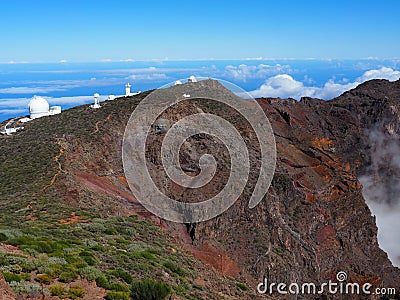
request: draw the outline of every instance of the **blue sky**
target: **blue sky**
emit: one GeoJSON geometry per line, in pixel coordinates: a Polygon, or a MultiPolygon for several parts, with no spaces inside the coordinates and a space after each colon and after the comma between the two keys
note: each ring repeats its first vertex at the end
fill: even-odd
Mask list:
{"type": "Polygon", "coordinates": [[[400,57],[400,36],[398,32],[400,25],[400,1],[394,0],[370,1],[344,1],[340,0],[314,1],[233,1],[107,1],[77,0],[61,1],[48,0],[26,1],[2,1],[0,8],[0,63],[14,62],[56,62],[62,60],[76,62],[110,60],[115,61],[129,59],[141,60],[160,59],[199,59],[203,58],[226,59],[238,59],[251,57],[280,58],[332,58],[351,59],[371,57],[388,58],[400,57]]]}

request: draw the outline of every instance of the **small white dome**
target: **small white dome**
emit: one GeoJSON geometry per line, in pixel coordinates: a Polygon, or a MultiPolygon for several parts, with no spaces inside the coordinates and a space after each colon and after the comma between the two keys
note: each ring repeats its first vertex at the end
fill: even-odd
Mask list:
{"type": "Polygon", "coordinates": [[[29,107],[30,113],[32,119],[35,118],[46,115],[49,113],[49,104],[45,98],[38,96],[34,96],[29,103],[29,107]]]}
{"type": "Polygon", "coordinates": [[[174,85],[180,85],[183,83],[179,80],[178,80],[174,82],[174,85]]]}
{"type": "Polygon", "coordinates": [[[188,82],[197,82],[197,81],[196,77],[192,75],[192,76],[189,77],[188,82]]]}

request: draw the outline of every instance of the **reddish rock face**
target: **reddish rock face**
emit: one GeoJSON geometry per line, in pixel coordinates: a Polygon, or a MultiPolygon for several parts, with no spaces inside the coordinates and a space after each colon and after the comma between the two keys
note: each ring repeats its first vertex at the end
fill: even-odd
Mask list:
{"type": "Polygon", "coordinates": [[[316,240],[317,244],[324,246],[322,247],[327,247],[332,245],[333,244],[337,241],[336,237],[336,233],[334,229],[331,225],[327,225],[318,230],[317,232],[315,238],[316,236],[316,240]]]}
{"type": "MultiPolygon", "coordinates": [[[[248,199],[258,175],[259,161],[257,157],[259,149],[254,133],[246,122],[233,110],[205,100],[181,104],[166,111],[161,117],[175,122],[183,117],[200,111],[217,113],[234,124],[244,137],[252,157],[252,170],[248,185],[240,198],[228,211],[210,221],[190,225],[190,231],[182,241],[193,254],[218,270],[236,270],[228,275],[239,275],[253,286],[265,277],[274,282],[289,282],[293,278],[303,281],[311,280],[317,282],[335,275],[338,270],[346,271],[355,278],[375,276],[381,284],[392,286],[398,285],[400,277],[399,270],[393,267],[384,252],[379,249],[377,242],[377,228],[363,197],[357,176],[369,162],[370,157],[367,133],[372,126],[385,126],[384,122],[393,122],[392,106],[400,106],[400,81],[391,83],[384,80],[375,80],[364,84],[331,101],[304,98],[300,101],[275,99],[258,99],[274,130],[277,149],[277,166],[273,182],[264,200],[254,209],[248,209],[248,199]],[[224,269],[224,260],[231,267],[224,269]]],[[[66,151],[67,167],[76,176],[72,181],[78,180],[78,197],[95,198],[94,194],[101,194],[102,199],[119,199],[120,204],[114,207],[115,212],[128,205],[130,213],[145,214],[127,194],[126,181],[120,179],[123,173],[119,159],[123,126],[127,121],[128,112],[119,112],[120,120],[111,113],[103,123],[96,123],[97,128],[104,127],[97,132],[106,143],[102,145],[83,144],[79,141],[70,139],[65,141],[66,151]],[[104,176],[108,180],[96,178],[81,180],[83,170],[87,172],[106,173],[107,168],[114,170],[115,176],[104,176]]],[[[229,175],[229,156],[220,141],[208,136],[200,136],[190,139],[180,152],[182,165],[191,167],[187,174],[193,176],[198,173],[198,158],[204,153],[214,154],[220,164],[215,179],[200,191],[185,189],[169,182],[162,170],[160,151],[163,135],[149,136],[147,155],[151,163],[150,172],[160,188],[173,198],[181,201],[194,202],[214,196],[225,184],[229,175]]],[[[181,232],[184,225],[162,222],[164,228],[172,232],[181,232]]]]}
{"type": "MultiPolygon", "coordinates": [[[[357,178],[364,171],[370,160],[368,133],[373,126],[385,128],[389,125],[399,133],[398,114],[393,114],[393,107],[400,106],[400,81],[391,83],[384,80],[376,80],[360,85],[357,89],[350,91],[331,101],[304,98],[299,102],[291,100],[263,99],[258,100],[269,119],[274,130],[277,147],[277,168],[273,182],[264,201],[252,210],[246,207],[257,172],[250,180],[250,184],[236,204],[218,218],[196,225],[193,244],[199,248],[212,241],[214,246],[239,264],[242,276],[252,283],[260,282],[265,275],[271,282],[289,282],[292,277],[301,281],[312,280],[316,282],[334,276],[338,270],[346,271],[353,280],[361,281],[367,278],[374,278],[374,282],[388,286],[397,286],[400,281],[400,271],[392,266],[386,255],[377,245],[377,228],[361,192],[362,187],[357,178]]],[[[234,123],[246,137],[250,148],[257,152],[256,142],[250,128],[238,118],[234,118],[234,123]]],[[[183,115],[200,109],[207,112],[211,105],[204,103],[178,108],[179,113],[183,115]]],[[[207,146],[210,153],[223,155],[224,149],[214,140],[212,144],[202,139],[202,150],[207,146]]],[[[197,197],[179,189],[180,200],[195,201],[197,197]]],[[[214,196],[216,185],[211,185],[202,191],[202,196],[214,196]]],[[[232,119],[235,113],[227,108],[219,111],[221,116],[232,119]]],[[[191,141],[191,155],[201,148],[196,141],[191,141]]],[[[182,155],[190,158],[186,149],[182,149],[182,155]]],[[[257,163],[255,159],[253,168],[257,171],[257,163]]],[[[171,189],[171,194],[179,190],[171,189]]]]}

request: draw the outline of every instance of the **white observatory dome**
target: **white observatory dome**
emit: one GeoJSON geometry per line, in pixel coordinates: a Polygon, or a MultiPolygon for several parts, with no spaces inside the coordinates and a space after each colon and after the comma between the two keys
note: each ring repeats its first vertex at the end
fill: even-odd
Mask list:
{"type": "Polygon", "coordinates": [[[40,117],[49,115],[49,104],[45,98],[38,96],[34,96],[29,103],[30,117],[32,119],[38,118],[40,117]]]}
{"type": "Polygon", "coordinates": [[[197,82],[197,81],[196,77],[192,75],[192,76],[189,77],[188,82],[191,83],[197,82]]]}

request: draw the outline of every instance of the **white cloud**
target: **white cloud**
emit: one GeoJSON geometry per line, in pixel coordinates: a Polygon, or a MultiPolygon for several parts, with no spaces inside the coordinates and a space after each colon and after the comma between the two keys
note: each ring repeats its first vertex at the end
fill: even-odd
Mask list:
{"type": "Polygon", "coordinates": [[[245,58],[245,60],[251,60],[255,61],[260,60],[265,60],[265,57],[264,59],[261,55],[260,57],[256,57],[250,58],[252,57],[245,58]]]}
{"type": "Polygon", "coordinates": [[[91,87],[95,87],[108,86],[116,84],[121,84],[121,79],[115,78],[104,78],[98,79],[94,77],[87,80],[59,80],[37,81],[26,81],[23,83],[30,86],[25,86],[2,88],[0,90],[0,94],[32,94],[30,95],[39,94],[47,94],[53,92],[67,91],[74,88],[91,87]]]}
{"type": "Polygon", "coordinates": [[[160,68],[152,66],[153,67],[141,68],[122,69],[102,70],[95,71],[101,74],[111,76],[109,75],[118,76],[129,76],[134,74],[138,74],[161,73],[167,74],[172,73],[191,73],[206,72],[209,70],[206,68],[160,68]]]}
{"type": "Polygon", "coordinates": [[[166,74],[162,73],[150,73],[146,74],[133,74],[127,77],[127,79],[129,79],[137,81],[148,81],[167,80],[168,78],[168,76],[166,74]]]}
{"type": "Polygon", "coordinates": [[[368,80],[375,79],[386,79],[392,81],[394,81],[400,78],[400,72],[386,67],[381,67],[383,68],[367,71],[353,82],[343,83],[338,83],[331,79],[326,82],[323,87],[306,86],[301,82],[296,80],[291,76],[287,74],[282,74],[271,77],[266,80],[264,84],[257,89],[249,93],[254,97],[277,97],[286,98],[291,97],[297,99],[299,99],[306,96],[324,99],[331,99],[341,94],[346,91],[351,89],[368,80]]]}
{"type": "Polygon", "coordinates": [[[26,61],[18,61],[10,60],[9,62],[8,60],[8,64],[27,64],[30,62],[26,61]]]}
{"type": "Polygon", "coordinates": [[[250,66],[245,64],[241,64],[237,66],[230,65],[226,66],[224,76],[228,78],[234,79],[236,80],[245,81],[249,79],[260,78],[264,78],[267,76],[283,73],[291,73],[292,71],[289,65],[279,65],[281,64],[272,65],[260,64],[256,66],[250,66]]]}
{"type": "Polygon", "coordinates": [[[12,115],[16,116],[26,113],[26,109],[0,109],[0,115],[12,115]]]}
{"type": "Polygon", "coordinates": [[[390,81],[395,81],[400,78],[400,71],[396,71],[391,68],[383,67],[382,68],[373,70],[366,71],[362,76],[357,79],[358,82],[364,82],[368,80],[375,79],[386,79],[390,81]]]}
{"type": "MultiPolygon", "coordinates": [[[[44,97],[49,103],[51,105],[61,105],[72,106],[85,104],[92,103],[94,100],[93,96],[71,96],[67,97],[44,97]]],[[[108,95],[100,95],[99,100],[99,101],[103,101],[107,99],[108,95]]]]}
{"type": "Polygon", "coordinates": [[[378,129],[370,130],[369,137],[369,144],[371,151],[371,164],[363,171],[364,173],[358,178],[363,187],[362,192],[367,204],[370,209],[372,214],[376,216],[376,224],[378,227],[378,241],[381,248],[388,253],[389,258],[395,266],[400,267],[400,250],[398,246],[400,242],[400,233],[398,229],[400,225],[400,182],[399,178],[400,170],[400,144],[397,137],[385,134],[385,129],[378,129]],[[390,167],[390,172],[383,172],[381,171],[390,167]]]}
{"type": "Polygon", "coordinates": [[[19,109],[26,108],[28,105],[30,98],[0,98],[0,109],[4,109],[2,110],[9,109],[19,109]]]}
{"type": "Polygon", "coordinates": [[[49,86],[45,87],[14,87],[4,88],[0,89],[0,94],[40,94],[58,91],[65,91],[69,88],[78,87],[80,86],[52,86],[49,86]]]}
{"type": "Polygon", "coordinates": [[[261,97],[265,96],[272,97],[279,97],[286,98],[288,97],[299,98],[299,96],[311,96],[315,92],[315,88],[308,88],[304,87],[303,83],[294,79],[289,75],[284,74],[280,75],[277,75],[267,79],[264,84],[260,86],[260,88],[249,93],[254,97],[261,97]]]}

